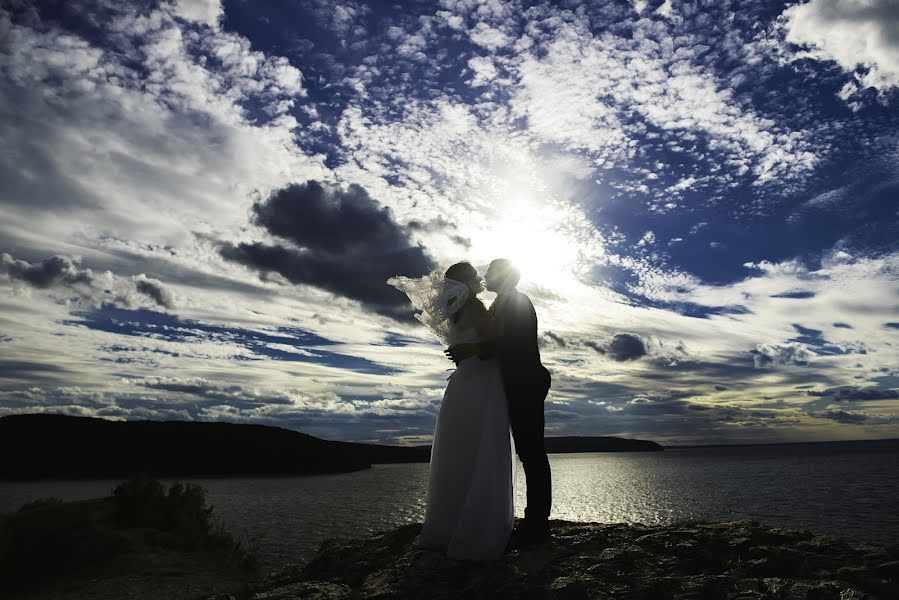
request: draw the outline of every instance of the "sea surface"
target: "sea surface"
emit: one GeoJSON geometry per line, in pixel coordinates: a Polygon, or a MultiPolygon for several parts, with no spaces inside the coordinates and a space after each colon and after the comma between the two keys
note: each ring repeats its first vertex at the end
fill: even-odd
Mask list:
{"type": "MultiPolygon", "coordinates": [[[[769,446],[675,449],[649,453],[595,453],[550,455],[553,480],[553,518],[580,521],[662,524],[689,518],[724,520],[751,519],[774,526],[808,529],[839,536],[855,543],[899,544],[899,441],[878,444],[769,446]]],[[[428,464],[391,464],[346,474],[272,478],[190,479],[206,488],[216,516],[224,521],[228,529],[251,544],[266,569],[309,559],[324,539],[335,537],[359,537],[402,524],[424,520],[428,464]]],[[[112,480],[82,481],[0,482],[0,512],[16,511],[25,501],[48,497],[74,500],[108,495],[117,482],[112,480]]],[[[515,513],[522,517],[525,497],[524,477],[518,465],[515,513]]]]}

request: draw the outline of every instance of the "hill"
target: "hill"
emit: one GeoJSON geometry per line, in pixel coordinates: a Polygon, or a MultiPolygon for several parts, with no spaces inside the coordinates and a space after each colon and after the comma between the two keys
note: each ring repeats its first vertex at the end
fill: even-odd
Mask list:
{"type": "MultiPolygon", "coordinates": [[[[353,471],[384,463],[429,462],[430,446],[396,446],[324,440],[307,434],[272,426],[215,422],[165,421],[111,421],[97,418],[42,414],[26,415],[10,415],[0,418],[0,479],[83,478],[112,478],[144,473],[157,477],[302,475],[353,471]]],[[[664,449],[654,442],[610,437],[546,437],[547,452],[554,453],[624,451],[659,451],[664,449]]]]}
{"type": "Polygon", "coordinates": [[[653,441],[613,437],[549,437],[544,440],[547,453],[612,452],[659,451],[665,450],[662,446],[653,441]]]}
{"type": "Polygon", "coordinates": [[[159,477],[314,474],[351,471],[371,467],[371,462],[359,453],[340,444],[282,428],[259,425],[212,422],[153,421],[112,421],[96,418],[34,414],[30,415],[11,415],[0,418],[0,479],[65,478],[96,478],[125,476],[135,473],[145,473],[159,477]]]}

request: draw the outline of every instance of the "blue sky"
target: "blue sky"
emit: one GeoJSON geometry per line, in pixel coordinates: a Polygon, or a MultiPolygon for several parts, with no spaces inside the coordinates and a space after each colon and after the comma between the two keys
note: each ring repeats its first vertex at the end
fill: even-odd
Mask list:
{"type": "Polygon", "coordinates": [[[279,425],[334,439],[407,443],[428,443],[450,365],[387,277],[419,276],[466,258],[482,269],[496,256],[517,260],[540,319],[542,354],[555,379],[546,407],[548,435],[621,435],[679,445],[899,437],[899,38],[899,10],[891,0],[812,0],[808,2],[496,2],[460,1],[376,3],[299,0],[287,2],[97,2],[0,2],[0,174],[0,414],[43,411],[121,418],[226,420],[279,425]]]}

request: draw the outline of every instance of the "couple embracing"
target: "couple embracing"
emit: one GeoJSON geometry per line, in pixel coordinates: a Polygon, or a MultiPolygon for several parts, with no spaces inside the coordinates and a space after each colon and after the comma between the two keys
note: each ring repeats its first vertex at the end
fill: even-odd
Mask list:
{"type": "Polygon", "coordinates": [[[436,272],[417,280],[397,276],[387,282],[405,292],[419,312],[416,317],[431,328],[448,347],[446,353],[458,366],[450,378],[439,410],[431,453],[426,515],[420,545],[442,551],[451,558],[481,560],[499,559],[509,545],[519,547],[549,538],[548,520],[551,501],[551,473],[544,445],[544,402],[551,383],[550,372],[541,364],[537,341],[537,317],[530,299],[516,289],[521,274],[506,258],[492,261],[482,280],[471,263],[456,263],[442,275],[436,272]],[[514,456],[516,452],[523,465],[528,490],[525,517],[514,530],[514,456]],[[485,288],[498,294],[488,311],[477,297],[485,288]]]}

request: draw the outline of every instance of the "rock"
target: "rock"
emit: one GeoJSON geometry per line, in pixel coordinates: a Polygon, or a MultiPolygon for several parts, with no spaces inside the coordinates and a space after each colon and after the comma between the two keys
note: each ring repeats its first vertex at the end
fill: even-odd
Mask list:
{"type": "Polygon", "coordinates": [[[361,540],[328,541],[308,564],[274,573],[259,586],[253,600],[365,598],[369,599],[458,598],[610,599],[615,598],[765,600],[870,600],[899,598],[899,552],[897,548],[865,544],[855,548],[840,540],[806,531],[771,528],[746,520],[729,523],[692,523],[668,526],[551,522],[552,537],[548,542],[507,553],[502,559],[491,562],[456,561],[416,546],[421,525],[408,525],[361,540]]]}
{"type": "Polygon", "coordinates": [[[899,579],[899,560],[892,560],[894,561],[884,562],[876,567],[875,572],[876,573],[881,576],[894,579],[899,579]]]}
{"type": "Polygon", "coordinates": [[[272,590],[255,594],[253,600],[343,600],[351,597],[352,591],[348,586],[329,582],[311,582],[305,581],[285,585],[272,590]]]}

